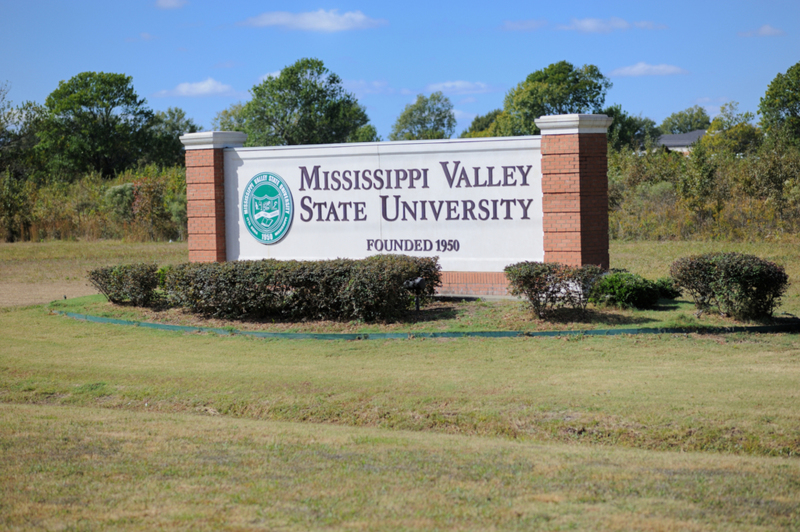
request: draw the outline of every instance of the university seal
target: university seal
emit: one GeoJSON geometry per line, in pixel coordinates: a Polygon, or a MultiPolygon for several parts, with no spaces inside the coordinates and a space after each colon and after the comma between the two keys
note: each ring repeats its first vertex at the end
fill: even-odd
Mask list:
{"type": "Polygon", "coordinates": [[[242,198],[242,212],[245,225],[249,233],[257,240],[266,245],[275,244],[285,237],[291,227],[294,211],[292,195],[285,181],[275,173],[264,172],[258,174],[251,179],[246,186],[242,198]]]}

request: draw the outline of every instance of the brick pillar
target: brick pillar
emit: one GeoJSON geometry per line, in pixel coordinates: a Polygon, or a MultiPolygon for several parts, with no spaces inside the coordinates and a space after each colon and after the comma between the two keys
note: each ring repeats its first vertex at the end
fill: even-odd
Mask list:
{"type": "Polygon", "coordinates": [[[607,269],[609,264],[607,152],[606,130],[613,120],[605,115],[576,115],[543,116],[535,121],[542,133],[541,148],[542,160],[543,218],[545,262],[559,262],[576,266],[588,264],[594,264],[607,269]]]}
{"type": "Polygon", "coordinates": [[[181,139],[186,149],[186,169],[189,259],[191,262],[221,262],[226,260],[224,184],[224,148],[242,147],[246,134],[235,132],[200,132],[182,135],[181,139]]]}

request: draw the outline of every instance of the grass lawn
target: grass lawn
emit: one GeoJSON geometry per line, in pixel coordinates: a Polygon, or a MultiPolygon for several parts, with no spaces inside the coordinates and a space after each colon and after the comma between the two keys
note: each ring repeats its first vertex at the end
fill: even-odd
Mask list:
{"type": "MultiPolygon", "coordinates": [[[[796,334],[668,335],[605,337],[367,341],[281,341],[209,334],[187,334],[80,322],[52,314],[42,305],[0,309],[0,529],[320,529],[765,530],[800,529],[800,343],[796,334]]],[[[611,263],[654,278],[665,274],[658,262],[703,250],[700,245],[614,243],[611,263]]],[[[469,328],[491,322],[490,313],[455,309],[448,321],[473,320],[469,328]]],[[[538,327],[516,302],[504,302],[493,312],[538,327]]],[[[761,257],[799,257],[800,249],[765,245],[761,257]]],[[[796,286],[779,312],[795,312],[796,286]]],[[[7,248],[0,246],[0,266],[9,263],[7,248]]],[[[798,260],[785,265],[793,279],[798,260]]],[[[86,299],[66,306],[99,304],[86,299]]]]}
{"type": "Polygon", "coordinates": [[[282,423],[209,416],[109,409],[0,404],[0,528],[7,530],[311,530],[749,530],[797,530],[799,461],[696,453],[669,453],[572,445],[541,445],[501,439],[296,423],[282,423]]]}

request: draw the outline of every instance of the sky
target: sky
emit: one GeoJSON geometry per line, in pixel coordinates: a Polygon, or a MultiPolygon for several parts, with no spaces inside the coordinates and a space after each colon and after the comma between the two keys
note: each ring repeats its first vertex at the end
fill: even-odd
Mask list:
{"type": "Polygon", "coordinates": [[[800,61],[800,1],[674,0],[670,2],[618,1],[405,0],[401,2],[361,0],[265,1],[141,0],[87,1],[0,0],[0,83],[8,82],[8,97],[15,106],[27,100],[43,103],[60,82],[85,71],[123,73],[131,77],[135,90],[156,111],[178,106],[203,129],[210,129],[215,115],[234,103],[249,100],[251,87],[305,56],[320,59],[360,101],[382,138],[387,139],[396,118],[418,95],[441,91],[452,101],[458,123],[456,135],[468,127],[474,117],[502,107],[505,95],[532,72],[564,59],[577,67],[593,63],[613,84],[606,97],[606,105],[620,104],[627,113],[651,118],[658,123],[672,113],[700,104],[713,116],[725,102],[737,101],[740,111],[757,112],[759,100],[775,76],[800,61]]]}

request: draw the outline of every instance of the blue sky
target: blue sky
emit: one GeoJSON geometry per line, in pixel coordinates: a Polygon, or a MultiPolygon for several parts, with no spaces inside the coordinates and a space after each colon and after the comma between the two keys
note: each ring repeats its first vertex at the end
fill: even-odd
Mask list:
{"type": "Polygon", "coordinates": [[[14,105],[28,99],[42,103],[59,82],[84,71],[118,72],[132,76],[135,89],[156,111],[177,105],[207,130],[215,114],[235,102],[249,99],[249,89],[267,75],[303,57],[317,57],[344,80],[346,88],[356,95],[384,139],[401,110],[419,94],[442,90],[454,104],[458,120],[457,135],[475,116],[501,107],[505,94],[532,72],[563,59],[576,65],[595,64],[613,83],[605,104],[619,103],[627,111],[660,121],[670,114],[699,103],[715,114],[724,102],[739,101],[741,111],[755,111],[771,79],[800,60],[800,1],[712,1],[630,2],[466,0],[384,2],[343,0],[245,1],[158,0],[72,1],[4,1],[0,2],[0,83],[7,80],[14,105]]]}

